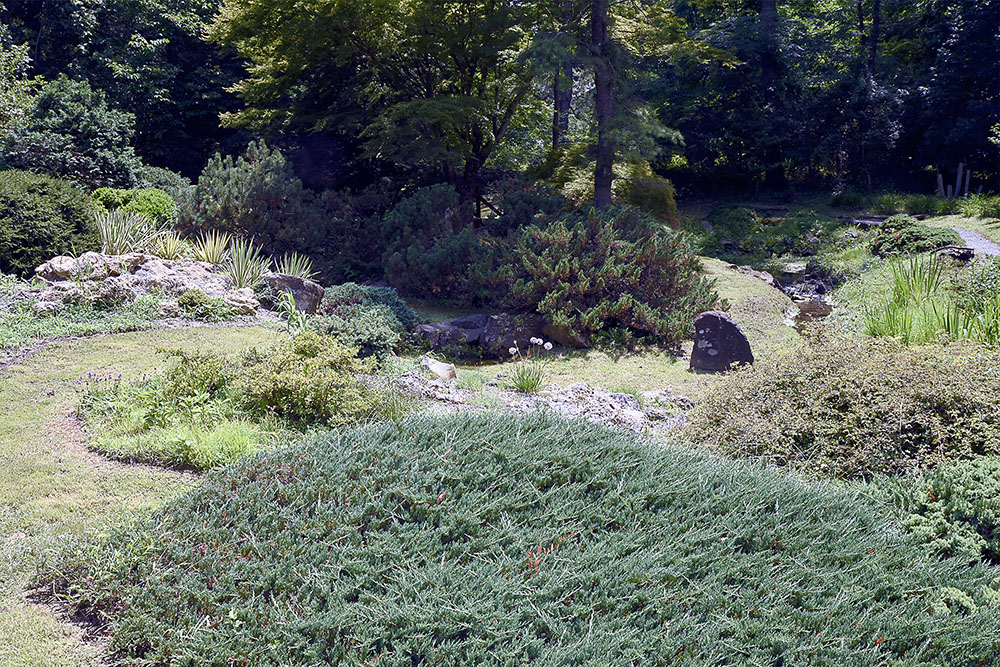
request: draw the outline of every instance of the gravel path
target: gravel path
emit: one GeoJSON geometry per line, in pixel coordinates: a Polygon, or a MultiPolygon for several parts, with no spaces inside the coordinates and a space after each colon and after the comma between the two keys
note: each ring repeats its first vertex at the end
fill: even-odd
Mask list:
{"type": "Polygon", "coordinates": [[[951,228],[960,235],[966,246],[973,249],[978,256],[1000,256],[1000,245],[990,240],[978,232],[958,227],[951,228]]]}

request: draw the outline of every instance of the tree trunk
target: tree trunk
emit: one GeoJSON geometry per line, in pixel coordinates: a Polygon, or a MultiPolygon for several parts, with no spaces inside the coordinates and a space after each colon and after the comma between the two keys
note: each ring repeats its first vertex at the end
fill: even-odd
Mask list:
{"type": "Polygon", "coordinates": [[[595,93],[595,115],[598,131],[598,137],[594,183],[594,203],[596,208],[605,208],[612,204],[613,165],[615,156],[615,143],[612,126],[614,109],[613,86],[613,75],[611,61],[611,46],[608,37],[609,0],[593,0],[591,20],[592,36],[592,44],[596,60],[594,71],[595,93]]]}
{"type": "Polygon", "coordinates": [[[552,134],[552,148],[554,152],[565,141],[569,127],[569,111],[572,103],[573,91],[573,67],[568,59],[564,63],[562,72],[556,71],[554,75],[554,106],[552,134]]]}
{"type": "Polygon", "coordinates": [[[880,33],[880,0],[873,0],[871,23],[871,28],[869,37],[868,74],[874,78],[880,33]]]}

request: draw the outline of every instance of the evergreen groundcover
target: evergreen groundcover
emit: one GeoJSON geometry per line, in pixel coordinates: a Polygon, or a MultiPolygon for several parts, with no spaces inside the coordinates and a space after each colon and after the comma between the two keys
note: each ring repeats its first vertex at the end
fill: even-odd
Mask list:
{"type": "Polygon", "coordinates": [[[996,570],[926,556],[873,504],[846,490],[805,482],[779,471],[654,446],[598,427],[544,416],[467,415],[439,418],[425,416],[331,433],[288,448],[262,453],[212,474],[194,490],[143,522],[67,553],[44,573],[47,583],[85,611],[102,616],[126,663],[165,665],[580,665],[752,664],[757,665],[980,665],[1000,660],[996,570]]]}

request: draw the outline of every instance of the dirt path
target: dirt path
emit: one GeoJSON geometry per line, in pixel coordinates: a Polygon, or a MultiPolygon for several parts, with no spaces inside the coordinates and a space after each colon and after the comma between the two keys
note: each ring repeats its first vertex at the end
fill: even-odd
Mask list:
{"type": "Polygon", "coordinates": [[[980,233],[975,231],[958,227],[951,228],[960,235],[966,246],[973,249],[977,256],[1000,256],[1000,244],[990,240],[980,233]]]}
{"type": "Polygon", "coordinates": [[[79,397],[77,379],[89,372],[120,374],[129,379],[153,372],[163,364],[163,357],[151,352],[157,348],[212,349],[227,353],[259,344],[275,334],[261,329],[190,328],[129,333],[53,342],[0,371],[0,478],[0,667],[65,667],[99,665],[103,649],[84,629],[69,622],[56,607],[37,603],[28,595],[37,560],[69,536],[86,534],[145,513],[187,489],[198,479],[195,475],[148,466],[130,465],[111,461],[86,449],[84,430],[74,416],[79,397]]]}

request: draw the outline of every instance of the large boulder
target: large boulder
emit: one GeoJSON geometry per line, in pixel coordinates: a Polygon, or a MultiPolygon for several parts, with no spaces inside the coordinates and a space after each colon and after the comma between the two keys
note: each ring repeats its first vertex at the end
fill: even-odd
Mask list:
{"type": "Polygon", "coordinates": [[[728,370],[735,365],[752,364],[754,359],[748,340],[738,325],[727,315],[720,311],[710,311],[700,314],[695,321],[695,332],[694,345],[690,362],[690,369],[719,372],[728,370]]]}
{"type": "Polygon", "coordinates": [[[525,315],[515,316],[503,313],[489,317],[479,339],[479,343],[484,355],[499,358],[506,358],[510,356],[509,350],[513,346],[525,351],[530,345],[530,339],[543,336],[544,319],[537,315],[525,315]]]}
{"type": "Polygon", "coordinates": [[[294,297],[296,309],[309,314],[316,314],[324,295],[323,287],[314,281],[289,274],[275,273],[268,273],[263,278],[266,287],[274,294],[290,293],[294,297]]]}
{"type": "Polygon", "coordinates": [[[153,257],[136,266],[131,275],[131,282],[136,289],[142,293],[159,291],[175,297],[191,289],[198,289],[207,294],[214,296],[224,296],[232,289],[232,284],[228,277],[222,274],[216,265],[190,260],[166,260],[153,257]]]}

